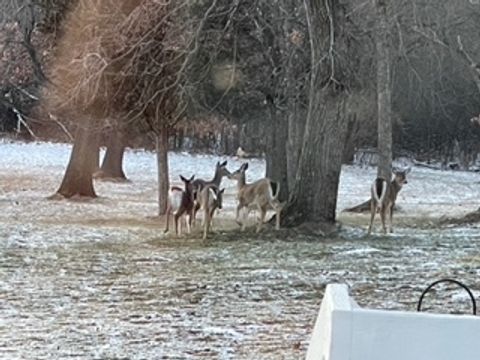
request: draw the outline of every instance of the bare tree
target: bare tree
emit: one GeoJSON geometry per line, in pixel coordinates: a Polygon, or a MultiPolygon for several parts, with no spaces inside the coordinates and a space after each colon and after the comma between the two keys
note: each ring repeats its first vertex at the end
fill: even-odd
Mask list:
{"type": "MultiPolygon", "coordinates": [[[[177,31],[175,19],[185,4],[178,2],[160,4],[152,0],[131,0],[115,1],[85,0],[78,2],[66,24],[63,36],[58,47],[57,56],[51,68],[52,85],[46,89],[45,98],[52,112],[75,118],[72,122],[79,122],[74,148],[88,152],[83,158],[98,156],[98,136],[105,126],[105,119],[114,117],[122,129],[134,128],[138,132],[157,132],[165,143],[165,132],[177,121],[181,112],[179,103],[180,75],[185,54],[184,45],[188,34],[177,31]]],[[[84,196],[95,196],[92,183],[92,176],[95,166],[87,166],[79,163],[74,151],[63,181],[58,193],[69,198],[77,192],[84,196]],[[83,169],[84,186],[79,184],[77,178],[71,175],[70,167],[83,169]],[[79,190],[63,191],[66,184],[79,190]],[[80,189],[91,189],[88,194],[80,189]]],[[[112,139],[114,154],[107,154],[104,167],[120,163],[123,150],[120,137],[116,136],[112,139]]],[[[165,195],[168,189],[168,170],[163,168],[161,197],[165,195]]]]}
{"type": "Polygon", "coordinates": [[[388,12],[389,8],[388,0],[374,0],[375,4],[377,24],[376,33],[376,43],[377,79],[376,83],[377,89],[377,107],[378,129],[378,151],[379,157],[378,172],[378,176],[390,181],[392,172],[392,123],[391,94],[392,90],[390,70],[391,62],[389,47],[391,43],[390,29],[388,20],[389,16],[388,12]]]}

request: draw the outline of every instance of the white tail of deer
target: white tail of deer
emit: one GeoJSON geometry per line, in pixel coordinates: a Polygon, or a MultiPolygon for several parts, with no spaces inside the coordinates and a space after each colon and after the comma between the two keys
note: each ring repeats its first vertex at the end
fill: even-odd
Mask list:
{"type": "Polygon", "coordinates": [[[380,214],[382,224],[383,232],[387,232],[385,221],[388,214],[389,216],[389,232],[393,232],[393,227],[392,223],[393,219],[393,212],[398,193],[399,193],[403,185],[407,183],[406,175],[411,171],[410,167],[405,170],[393,169],[394,178],[389,182],[383,178],[377,178],[372,185],[371,190],[371,215],[370,224],[368,230],[368,234],[371,234],[374,219],[377,212],[381,213],[380,214]]]}
{"type": "Polygon", "coordinates": [[[222,209],[223,203],[223,194],[225,189],[219,189],[214,185],[209,185],[204,187],[198,195],[197,193],[197,200],[201,207],[204,211],[204,220],[203,225],[204,229],[203,234],[203,239],[206,239],[210,228],[214,213],[218,209],[222,209]]]}
{"type": "Polygon", "coordinates": [[[228,179],[237,180],[237,196],[238,204],[236,210],[236,220],[238,224],[242,226],[242,230],[245,230],[246,217],[245,215],[242,222],[239,221],[240,212],[244,207],[245,209],[254,208],[259,209],[260,215],[257,226],[257,232],[260,231],[265,220],[266,213],[268,209],[273,209],[276,214],[276,230],[280,229],[280,217],[284,204],[281,204],[278,200],[278,196],[280,188],[280,184],[267,178],[261,179],[249,184],[246,183],[246,177],[245,173],[248,168],[248,163],[243,163],[239,169],[231,174],[228,179]]]}

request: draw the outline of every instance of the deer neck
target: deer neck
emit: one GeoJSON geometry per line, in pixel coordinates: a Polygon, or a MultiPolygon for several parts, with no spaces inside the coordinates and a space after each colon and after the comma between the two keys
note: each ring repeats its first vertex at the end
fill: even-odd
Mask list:
{"type": "Polygon", "coordinates": [[[216,169],[213,179],[209,182],[212,184],[218,187],[219,187],[222,179],[222,175],[220,173],[218,169],[216,169]]]}
{"type": "Polygon", "coordinates": [[[400,191],[402,187],[402,185],[398,184],[397,181],[393,180],[390,185],[390,195],[393,199],[395,201],[397,196],[400,191]]]}
{"type": "Polygon", "coordinates": [[[237,187],[239,191],[244,187],[245,187],[246,183],[246,176],[244,172],[240,177],[237,182],[237,187]]]}

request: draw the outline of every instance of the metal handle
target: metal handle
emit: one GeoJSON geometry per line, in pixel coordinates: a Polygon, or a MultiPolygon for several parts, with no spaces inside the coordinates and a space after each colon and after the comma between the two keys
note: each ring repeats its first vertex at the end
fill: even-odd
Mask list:
{"type": "Polygon", "coordinates": [[[420,297],[417,307],[417,311],[420,312],[423,299],[427,292],[433,287],[438,284],[442,282],[450,282],[458,285],[467,291],[467,292],[470,297],[472,303],[473,311],[473,315],[476,315],[477,310],[476,303],[475,299],[472,293],[468,287],[462,283],[456,280],[445,278],[447,279],[443,279],[436,281],[427,287],[423,292],[420,297]]]}

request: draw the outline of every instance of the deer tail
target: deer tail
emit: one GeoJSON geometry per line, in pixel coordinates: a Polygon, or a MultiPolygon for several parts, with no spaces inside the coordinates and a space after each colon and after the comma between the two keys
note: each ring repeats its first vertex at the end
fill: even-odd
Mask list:
{"type": "Polygon", "coordinates": [[[387,183],[385,179],[379,178],[377,178],[372,186],[372,192],[373,198],[376,204],[377,204],[377,208],[379,209],[381,208],[385,198],[386,194],[387,187],[387,183]]]}
{"type": "Polygon", "coordinates": [[[272,200],[276,200],[278,197],[280,190],[280,184],[281,183],[270,180],[270,196],[272,200]]]}

